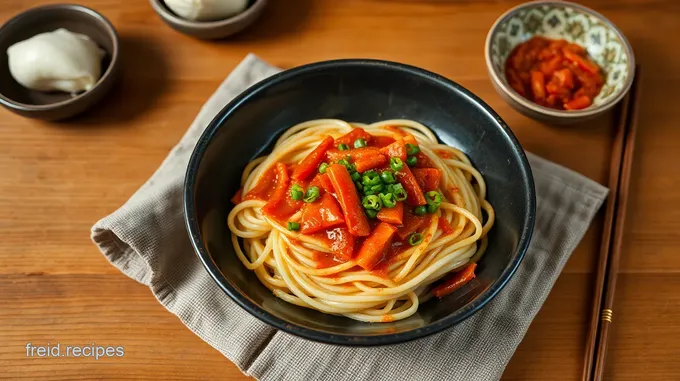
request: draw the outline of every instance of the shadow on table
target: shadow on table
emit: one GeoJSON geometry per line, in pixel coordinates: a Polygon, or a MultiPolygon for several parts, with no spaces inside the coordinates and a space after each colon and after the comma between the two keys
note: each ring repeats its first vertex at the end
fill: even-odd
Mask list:
{"type": "Polygon", "coordinates": [[[95,124],[102,126],[124,122],[128,122],[138,117],[151,107],[166,88],[168,79],[168,68],[162,48],[162,44],[156,43],[147,37],[136,35],[120,35],[120,60],[119,76],[111,92],[98,104],[84,113],[60,124],[71,127],[88,126],[95,124]]]}
{"type": "Polygon", "coordinates": [[[261,40],[274,40],[299,31],[310,14],[313,7],[311,0],[292,0],[286,1],[270,0],[259,19],[243,31],[238,34],[217,42],[224,44],[235,44],[248,43],[261,40]]]}

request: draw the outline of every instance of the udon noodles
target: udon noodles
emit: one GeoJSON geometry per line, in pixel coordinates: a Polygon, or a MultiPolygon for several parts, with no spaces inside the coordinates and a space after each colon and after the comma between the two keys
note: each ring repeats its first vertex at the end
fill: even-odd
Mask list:
{"type": "Polygon", "coordinates": [[[420,123],[409,120],[389,120],[370,124],[350,123],[340,120],[324,119],[305,122],[289,128],[276,142],[271,153],[251,161],[243,171],[240,190],[232,201],[236,204],[227,217],[235,253],[246,268],[253,270],[259,281],[281,299],[295,305],[366,322],[389,322],[407,318],[416,312],[420,304],[435,296],[442,297],[474,278],[475,265],[487,248],[487,235],[494,222],[494,209],[486,199],[486,184],[481,174],[460,150],[440,143],[432,131],[420,123]]]}

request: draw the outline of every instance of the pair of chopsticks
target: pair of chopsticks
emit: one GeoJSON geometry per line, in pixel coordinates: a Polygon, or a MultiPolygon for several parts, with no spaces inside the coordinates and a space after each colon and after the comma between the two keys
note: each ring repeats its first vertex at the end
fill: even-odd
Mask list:
{"type": "Polygon", "coordinates": [[[631,89],[621,103],[615,139],[613,145],[610,167],[609,187],[610,191],[606,207],[604,229],[601,243],[590,328],[587,343],[583,377],[583,381],[599,381],[603,379],[609,331],[614,317],[613,308],[614,296],[621,252],[628,196],[636,133],[640,86],[640,69],[638,65],[631,89]]]}

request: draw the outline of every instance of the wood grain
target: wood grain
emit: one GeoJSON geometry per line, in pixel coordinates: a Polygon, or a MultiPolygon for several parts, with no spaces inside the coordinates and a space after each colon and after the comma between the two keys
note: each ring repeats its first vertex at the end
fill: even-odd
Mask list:
{"type": "MultiPolygon", "coordinates": [[[[112,94],[98,108],[68,123],[52,124],[27,120],[0,109],[0,370],[0,379],[97,379],[182,380],[207,379],[247,380],[234,365],[187,330],[179,320],[161,307],[147,288],[117,272],[89,241],[90,225],[120,206],[150,176],[184,132],[200,108],[223,79],[247,53],[253,52],[275,65],[286,68],[320,60],[345,57],[369,57],[401,61],[441,73],[475,92],[502,115],[527,149],[605,183],[611,135],[611,115],[574,127],[547,126],[518,115],[495,93],[487,77],[482,50],[487,30],[499,15],[519,1],[478,1],[302,0],[272,1],[257,25],[232,40],[213,43],[197,41],[166,28],[145,1],[83,0],[79,2],[107,15],[119,31],[122,43],[123,76],[112,94]],[[26,358],[25,344],[41,345],[51,341],[74,345],[101,344],[124,345],[125,357],[94,361],[86,358],[26,358]]],[[[680,33],[680,4],[673,0],[595,0],[582,2],[612,19],[628,37],[645,72],[629,213],[606,373],[607,379],[680,380],[680,257],[676,256],[680,241],[680,165],[678,161],[680,102],[680,52],[669,44],[668,37],[680,33]]],[[[600,215],[570,260],[503,376],[510,380],[574,380],[580,376],[601,219],[600,215]]],[[[0,12],[2,22],[28,7],[56,1],[4,0],[0,12]]]]}

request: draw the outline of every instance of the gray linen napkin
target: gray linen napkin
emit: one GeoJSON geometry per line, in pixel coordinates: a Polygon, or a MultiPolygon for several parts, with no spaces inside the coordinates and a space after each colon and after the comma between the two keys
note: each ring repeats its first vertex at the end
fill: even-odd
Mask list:
{"type": "Polygon", "coordinates": [[[310,342],[274,329],[254,318],[235,304],[218,288],[194,254],[184,224],[182,206],[182,187],[189,156],[200,134],[217,112],[235,96],[253,84],[279,71],[251,54],[232,72],[202,109],[185,135],[156,172],[121,208],[93,225],[91,238],[109,261],[123,273],[148,286],[161,304],[178,317],[187,327],[233,362],[245,373],[261,380],[358,380],[385,381],[395,379],[418,380],[489,380],[498,379],[534,317],[540,308],[570,255],[580,240],[607,194],[606,188],[576,173],[530,154],[529,158],[535,179],[538,200],[535,233],[529,249],[518,271],[495,299],[475,315],[447,331],[409,343],[377,348],[349,348],[310,342]]]}

